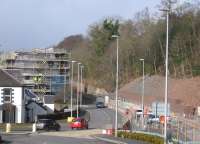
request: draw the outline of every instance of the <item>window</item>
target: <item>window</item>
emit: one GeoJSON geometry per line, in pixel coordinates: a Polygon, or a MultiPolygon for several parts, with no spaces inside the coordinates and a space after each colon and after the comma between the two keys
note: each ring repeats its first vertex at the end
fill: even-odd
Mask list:
{"type": "Polygon", "coordinates": [[[30,76],[25,76],[25,80],[30,80],[30,76]]]}
{"type": "Polygon", "coordinates": [[[12,98],[13,95],[13,91],[15,91],[11,88],[6,88],[2,89],[3,94],[2,92],[3,96],[3,102],[6,103],[12,103],[13,96],[12,98]]]}

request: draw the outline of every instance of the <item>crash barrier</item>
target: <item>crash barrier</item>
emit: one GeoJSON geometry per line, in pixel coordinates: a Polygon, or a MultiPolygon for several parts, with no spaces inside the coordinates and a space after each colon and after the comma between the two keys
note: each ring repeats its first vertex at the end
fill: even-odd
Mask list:
{"type": "MultiPolygon", "coordinates": [[[[123,116],[122,119],[122,123],[121,128],[124,130],[129,130],[131,129],[131,125],[130,123],[132,122],[130,122],[133,116],[133,114],[135,111],[136,110],[140,107],[139,106],[135,104],[129,102],[118,100],[118,112],[123,116]]],[[[109,102],[109,108],[114,109],[115,109],[115,103],[116,101],[111,99],[109,102]]]]}

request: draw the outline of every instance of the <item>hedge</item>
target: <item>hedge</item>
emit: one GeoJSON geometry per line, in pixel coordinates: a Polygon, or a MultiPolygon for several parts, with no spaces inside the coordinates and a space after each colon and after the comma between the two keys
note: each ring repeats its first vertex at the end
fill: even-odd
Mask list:
{"type": "Polygon", "coordinates": [[[147,142],[153,144],[164,144],[164,139],[162,137],[151,135],[140,133],[136,133],[126,132],[120,131],[122,132],[118,132],[118,137],[131,139],[141,141],[147,142]]]}

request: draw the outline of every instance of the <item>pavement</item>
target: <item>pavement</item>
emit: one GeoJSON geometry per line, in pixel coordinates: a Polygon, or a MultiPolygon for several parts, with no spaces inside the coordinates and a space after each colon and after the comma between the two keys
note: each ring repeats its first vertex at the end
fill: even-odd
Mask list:
{"type": "Polygon", "coordinates": [[[56,136],[63,137],[71,137],[75,138],[79,137],[84,138],[90,138],[91,136],[92,135],[101,134],[102,130],[98,129],[88,129],[84,130],[79,130],[63,131],[59,131],[45,132],[38,133],[41,135],[56,136]]]}
{"type": "Polygon", "coordinates": [[[30,131],[12,131],[8,133],[4,132],[3,133],[1,130],[0,135],[26,135],[34,133],[30,131]]]}
{"type": "Polygon", "coordinates": [[[16,131],[8,133],[4,132],[0,132],[0,135],[5,136],[21,136],[25,135],[30,136],[42,136],[55,137],[70,138],[91,139],[95,139],[106,143],[113,144],[146,144],[145,142],[141,142],[133,140],[125,139],[121,138],[117,138],[112,135],[108,135],[102,134],[102,129],[95,129],[89,128],[91,129],[80,130],[56,131],[48,131],[50,132],[42,131],[38,131],[34,133],[30,131],[16,131]]]}
{"type": "Polygon", "coordinates": [[[108,135],[102,134],[102,130],[100,129],[90,129],[88,130],[79,130],[67,131],[51,132],[46,132],[40,133],[40,135],[53,136],[66,137],[77,138],[77,137],[81,138],[85,138],[90,139],[94,138],[98,140],[103,141],[110,143],[117,144],[147,144],[147,143],[134,140],[119,138],[117,138],[111,135],[108,135]]]}
{"type": "Polygon", "coordinates": [[[99,140],[95,138],[87,138],[75,137],[77,138],[68,137],[50,136],[37,134],[35,135],[25,135],[27,136],[21,135],[2,135],[2,144],[111,144],[111,143],[99,140]]]}

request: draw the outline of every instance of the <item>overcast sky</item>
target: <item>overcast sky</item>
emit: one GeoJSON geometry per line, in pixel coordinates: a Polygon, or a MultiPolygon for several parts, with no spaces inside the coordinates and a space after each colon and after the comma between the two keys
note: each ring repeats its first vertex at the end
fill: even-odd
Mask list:
{"type": "Polygon", "coordinates": [[[88,26],[100,20],[105,17],[110,16],[119,16],[125,19],[131,19],[136,12],[140,11],[146,7],[148,7],[152,10],[156,11],[156,5],[160,4],[160,0],[0,0],[0,50],[21,50],[33,48],[42,48],[57,44],[58,42],[62,40],[66,37],[73,34],[87,34],[88,26]]]}

